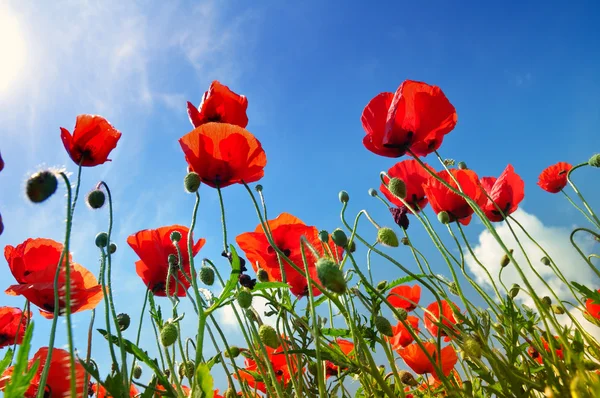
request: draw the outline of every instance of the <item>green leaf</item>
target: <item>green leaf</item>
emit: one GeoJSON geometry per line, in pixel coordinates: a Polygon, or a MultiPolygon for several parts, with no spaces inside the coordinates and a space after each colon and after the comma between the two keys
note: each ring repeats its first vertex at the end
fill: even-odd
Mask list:
{"type": "Polygon", "coordinates": [[[169,393],[175,396],[177,395],[175,390],[163,374],[156,361],[151,359],[146,352],[142,350],[130,341],[126,339],[119,340],[117,336],[110,335],[110,340],[107,332],[101,329],[97,329],[109,342],[119,347],[122,345],[125,351],[133,355],[152,369],[156,375],[160,383],[167,391],[169,393]]]}
{"type": "Polygon", "coordinates": [[[14,352],[10,347],[6,352],[4,357],[0,363],[0,374],[3,374],[10,364],[12,360],[14,352]]]}
{"type": "MultiPolygon", "coordinates": [[[[11,377],[9,383],[5,388],[4,393],[4,398],[22,398],[29,387],[31,381],[35,375],[40,364],[39,359],[34,363],[31,368],[27,369],[29,362],[29,354],[31,347],[31,342],[33,334],[34,322],[30,322],[25,332],[22,344],[19,348],[11,377]]],[[[4,364],[6,358],[1,362],[4,364]]]]}
{"type": "Polygon", "coordinates": [[[214,393],[213,386],[213,379],[210,373],[210,369],[207,364],[201,363],[197,368],[195,373],[194,384],[192,390],[192,398],[206,398],[213,397],[214,393]]]}
{"type": "Polygon", "coordinates": [[[314,307],[316,308],[322,304],[328,299],[327,296],[324,295],[318,299],[314,301],[314,307]]]}
{"type": "Polygon", "coordinates": [[[230,245],[230,250],[232,255],[231,264],[232,268],[229,280],[227,282],[221,294],[215,303],[207,310],[205,315],[207,316],[215,310],[227,299],[231,296],[231,292],[236,286],[238,282],[240,273],[241,273],[240,268],[241,269],[239,257],[233,245],[230,245]]]}
{"type": "Polygon", "coordinates": [[[281,289],[279,288],[289,289],[290,287],[287,283],[281,282],[258,282],[253,289],[253,291],[271,289],[281,289]]]}
{"type": "Polygon", "coordinates": [[[208,369],[212,369],[212,368],[215,364],[220,363],[220,355],[218,354],[214,356],[205,364],[210,368],[208,369]]]}
{"type": "Polygon", "coordinates": [[[572,285],[581,293],[587,298],[593,300],[593,304],[600,304],[600,292],[594,291],[576,282],[571,282],[572,285]]]}
{"type": "Polygon", "coordinates": [[[157,379],[155,375],[154,374],[151,380],[151,381],[148,385],[148,386],[141,395],[140,398],[154,398],[157,383],[157,379]]]}
{"type": "Polygon", "coordinates": [[[352,335],[351,334],[350,330],[346,329],[336,328],[322,328],[321,330],[321,334],[326,336],[339,337],[349,337],[352,335]]]}
{"type": "Polygon", "coordinates": [[[102,381],[97,367],[92,364],[93,363],[87,364],[85,360],[79,359],[79,362],[86,371],[86,372],[90,374],[93,379],[103,387],[104,387],[111,396],[117,397],[117,395],[113,385],[108,385],[102,381]]]}
{"type": "Polygon", "coordinates": [[[427,275],[421,274],[417,275],[415,275],[415,277],[409,275],[401,278],[396,279],[390,282],[387,287],[389,289],[415,280],[418,278],[427,278],[427,275]]]}

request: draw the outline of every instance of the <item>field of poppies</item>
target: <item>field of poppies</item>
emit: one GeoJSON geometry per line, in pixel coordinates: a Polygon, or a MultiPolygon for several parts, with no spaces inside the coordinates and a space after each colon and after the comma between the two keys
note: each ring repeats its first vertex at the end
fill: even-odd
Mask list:
{"type": "MultiPolygon", "coordinates": [[[[25,187],[27,198],[34,203],[60,199],[66,193],[64,242],[36,237],[6,245],[3,253],[14,280],[4,282],[5,294],[23,297],[23,308],[0,307],[0,389],[6,398],[38,397],[318,397],[600,397],[600,344],[594,337],[600,324],[600,289],[570,281],[561,271],[561,267],[513,215],[524,198],[525,183],[509,163],[499,177],[481,177],[464,163],[444,158],[437,152],[457,122],[457,111],[439,87],[406,79],[395,92],[384,92],[369,100],[362,114],[363,144],[367,151],[390,159],[390,169],[380,173],[380,190],[369,190],[377,205],[389,208],[389,219],[377,220],[365,209],[351,216],[347,211],[350,193],[339,192],[341,228],[330,231],[307,225],[289,212],[269,217],[261,180],[268,159],[260,141],[246,129],[248,99],[215,80],[197,107],[188,102],[187,110],[193,129],[178,140],[189,169],[182,177],[185,193],[196,197],[189,226],[169,225],[131,233],[123,250],[133,250],[139,259],[134,265],[140,282],[148,288],[139,314],[119,314],[113,298],[112,259],[119,242],[113,242],[113,204],[115,200],[107,183],[101,180],[92,191],[82,195],[81,176],[87,167],[101,167],[117,148],[122,133],[100,115],[78,115],[73,130],[60,127],[60,137],[73,163],[75,179],[65,170],[42,170],[30,176],[25,187]],[[100,259],[99,269],[86,269],[72,256],[71,229],[76,212],[87,211],[80,202],[107,215],[107,228],[94,239],[100,259]],[[257,214],[257,226],[235,237],[228,236],[228,220],[222,197],[233,183],[243,185],[257,214]],[[504,251],[499,275],[492,275],[476,255],[465,231],[476,218],[504,251]],[[196,258],[206,240],[194,236],[198,211],[221,211],[223,258],[196,258]],[[235,346],[219,325],[218,310],[230,306],[246,344],[235,346]],[[89,317],[88,342],[76,342],[87,351],[75,351],[72,318],[74,312],[89,317]],[[35,323],[52,323],[47,346],[32,353],[31,342],[35,323]],[[438,252],[429,254],[412,243],[408,228],[423,228],[438,252]],[[371,260],[391,263],[397,271],[386,280],[373,280],[371,260]],[[488,276],[491,289],[484,288],[464,266],[470,255],[488,276]],[[546,282],[549,272],[572,294],[573,300],[562,300],[546,282]],[[528,256],[518,236],[525,236],[545,254],[541,259],[528,256]],[[221,209],[200,202],[201,190],[214,190],[218,193],[221,209]],[[433,272],[429,258],[439,255],[448,270],[446,276],[433,272]],[[515,269],[522,281],[507,286],[502,279],[503,269],[515,269]],[[495,229],[507,225],[518,243],[508,246],[495,229]],[[542,297],[527,276],[531,271],[552,293],[542,297]],[[123,337],[133,317],[141,319],[133,341],[123,337]],[[103,369],[94,361],[94,355],[109,355],[113,366],[103,369]],[[395,247],[411,254],[412,262],[400,261],[393,255],[395,247]],[[55,346],[56,333],[67,334],[67,350],[55,346]],[[253,302],[259,298],[267,301],[268,314],[257,310],[253,302]],[[227,376],[218,390],[213,376],[217,369],[227,376]],[[192,332],[180,325],[184,316],[198,325],[192,332]],[[180,302],[189,302],[192,313],[181,312],[180,302]],[[147,351],[158,346],[156,358],[147,351]],[[107,311],[95,312],[101,302],[107,311]]],[[[575,165],[564,162],[541,166],[537,188],[561,196],[582,214],[586,223],[573,229],[570,242],[595,275],[600,277],[599,254],[585,252],[578,243],[579,236],[600,241],[600,220],[574,181],[579,169],[600,167],[600,153],[575,165]]],[[[0,219],[0,235],[10,236],[0,219]]],[[[0,173],[5,166],[0,156],[0,173]]]]}

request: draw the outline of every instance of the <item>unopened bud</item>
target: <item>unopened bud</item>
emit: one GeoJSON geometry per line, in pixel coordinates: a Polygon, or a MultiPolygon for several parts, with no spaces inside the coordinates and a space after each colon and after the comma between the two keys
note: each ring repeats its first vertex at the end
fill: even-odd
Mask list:
{"type": "Polygon", "coordinates": [[[554,314],[559,315],[565,314],[565,311],[563,307],[559,305],[552,305],[552,309],[554,313],[554,314]]]}
{"type": "Polygon", "coordinates": [[[356,250],[356,245],[354,240],[353,240],[351,241],[350,241],[346,248],[347,251],[351,253],[354,253],[356,250]]]}
{"type": "Polygon", "coordinates": [[[320,258],[316,264],[317,274],[318,278],[325,288],[339,294],[343,294],[346,290],[347,285],[343,274],[338,265],[329,258],[320,258]]]}
{"type": "Polygon", "coordinates": [[[257,279],[261,282],[268,282],[269,280],[269,276],[267,271],[261,268],[257,270],[257,279]]]}
{"type": "Polygon", "coordinates": [[[403,321],[407,319],[407,315],[408,317],[407,311],[402,308],[396,308],[396,310],[397,311],[393,312],[395,318],[399,320],[399,321],[403,321]]]}
{"type": "Polygon", "coordinates": [[[173,345],[177,340],[179,335],[178,330],[176,325],[170,322],[166,322],[163,326],[160,333],[161,342],[163,346],[167,347],[173,345]]]}
{"type": "Polygon", "coordinates": [[[230,346],[228,351],[225,351],[225,357],[230,358],[237,358],[240,354],[241,350],[236,346],[230,346]]]}
{"type": "Polygon", "coordinates": [[[142,373],[142,368],[138,365],[136,365],[133,370],[133,376],[135,379],[139,379],[141,377],[142,373]]]}
{"type": "Polygon", "coordinates": [[[181,240],[182,236],[180,232],[178,231],[172,231],[170,235],[170,238],[172,242],[178,242],[181,240]]]}
{"type": "Polygon", "coordinates": [[[264,187],[260,184],[258,184],[255,186],[255,190],[258,192],[262,192],[263,188],[264,187]]]}
{"type": "Polygon", "coordinates": [[[447,224],[450,222],[450,218],[449,214],[445,211],[441,211],[441,212],[437,214],[438,221],[443,224],[447,224]]]}
{"type": "Polygon", "coordinates": [[[402,180],[398,178],[394,177],[392,178],[391,178],[388,184],[388,190],[395,196],[401,199],[405,199],[406,197],[407,192],[406,185],[403,180],[402,180]]]}
{"type": "Polygon", "coordinates": [[[117,250],[117,245],[114,243],[110,243],[109,248],[109,252],[110,254],[114,254],[117,250]]]}
{"type": "Polygon", "coordinates": [[[89,207],[93,209],[99,209],[104,205],[105,201],[105,195],[103,191],[98,189],[93,189],[95,190],[90,191],[87,196],[86,201],[89,207]]]}
{"type": "Polygon", "coordinates": [[[381,291],[385,291],[387,287],[388,283],[386,280],[381,280],[377,285],[377,289],[381,291]]]}
{"type": "Polygon", "coordinates": [[[348,240],[346,233],[342,230],[338,228],[339,229],[336,229],[332,232],[331,237],[334,243],[338,246],[343,248],[347,246],[348,240]]]}
{"type": "Polygon", "coordinates": [[[600,153],[594,155],[589,159],[588,164],[593,167],[600,167],[600,153]]]}
{"type": "Polygon", "coordinates": [[[381,316],[377,316],[375,319],[375,326],[377,330],[378,331],[382,334],[386,336],[391,337],[393,336],[393,331],[390,323],[385,317],[381,316]]]}
{"type": "Polygon", "coordinates": [[[550,297],[548,296],[543,296],[541,300],[543,304],[547,307],[550,307],[552,305],[552,301],[550,297]]]}
{"type": "Polygon", "coordinates": [[[237,297],[237,301],[240,307],[244,309],[246,309],[250,307],[252,303],[252,294],[248,291],[244,289],[243,289],[238,292],[237,297]]]}
{"type": "Polygon", "coordinates": [[[278,338],[277,333],[273,327],[268,325],[262,324],[259,329],[259,337],[262,343],[267,346],[271,348],[276,349],[281,345],[278,338]]]}
{"type": "Polygon", "coordinates": [[[228,388],[225,392],[224,394],[224,398],[235,398],[238,396],[232,388],[228,388]]]}
{"type": "Polygon", "coordinates": [[[458,296],[459,294],[458,285],[456,284],[457,283],[453,281],[448,284],[448,288],[451,294],[458,296]]]}
{"type": "Polygon", "coordinates": [[[108,237],[107,233],[103,232],[101,232],[97,234],[95,238],[95,245],[99,248],[103,248],[107,246],[108,244],[108,237]]]}
{"type": "Polygon", "coordinates": [[[549,258],[545,256],[543,257],[542,257],[540,261],[545,265],[548,266],[552,265],[551,264],[551,262],[549,258]]]}
{"type": "Polygon", "coordinates": [[[181,363],[178,370],[179,375],[181,378],[186,377],[191,380],[194,376],[195,368],[194,362],[190,361],[184,361],[186,362],[181,363]]]}
{"type": "Polygon", "coordinates": [[[410,372],[406,371],[401,371],[400,374],[400,378],[402,383],[409,386],[417,386],[418,384],[414,377],[410,372]]]}
{"type": "Polygon", "coordinates": [[[122,313],[117,316],[117,322],[121,331],[123,331],[127,330],[130,325],[130,319],[129,315],[125,313],[122,313]]]}
{"type": "Polygon", "coordinates": [[[326,230],[323,230],[319,231],[319,240],[324,243],[328,243],[329,241],[329,234],[326,230]]]}
{"type": "Polygon", "coordinates": [[[347,203],[349,200],[349,196],[347,192],[343,190],[339,192],[339,198],[340,202],[345,203],[347,203]]]}
{"type": "Polygon", "coordinates": [[[402,237],[400,241],[403,245],[408,246],[410,243],[409,239],[406,237],[402,237]]]}
{"type": "Polygon", "coordinates": [[[465,354],[467,356],[474,359],[478,359],[481,358],[482,352],[482,348],[480,344],[476,338],[471,337],[467,337],[464,342],[462,347],[465,354]]]}
{"type": "Polygon", "coordinates": [[[200,269],[199,276],[201,281],[208,286],[212,286],[214,282],[215,278],[215,274],[214,270],[210,267],[206,266],[202,266],[200,269]]]}
{"type": "Polygon", "coordinates": [[[467,164],[463,161],[459,161],[457,167],[462,170],[466,170],[468,169],[467,164]]]}
{"type": "Polygon", "coordinates": [[[368,191],[368,194],[373,197],[376,197],[378,194],[376,190],[372,188],[371,187],[368,191]]]}
{"type": "MultiPolygon", "coordinates": [[[[500,264],[503,268],[509,265],[511,260],[508,254],[504,254],[501,260],[500,264]]],[[[514,251],[513,249],[512,249],[509,250],[511,257],[514,251]]]]}
{"type": "Polygon", "coordinates": [[[514,299],[515,298],[516,298],[520,290],[520,287],[517,283],[513,284],[510,290],[510,297],[514,299]]]}
{"type": "Polygon", "coordinates": [[[170,253],[167,258],[168,262],[169,265],[174,266],[178,264],[178,256],[174,254],[170,253]]]}
{"type": "Polygon", "coordinates": [[[395,232],[390,228],[386,227],[383,227],[378,229],[378,241],[382,244],[386,246],[393,247],[398,247],[399,245],[399,241],[397,236],[395,232]]]}
{"type": "Polygon", "coordinates": [[[46,200],[55,193],[58,185],[58,181],[56,176],[53,172],[47,171],[40,171],[31,176],[28,180],[26,186],[26,194],[31,201],[35,203],[40,203],[46,200]]]}
{"type": "Polygon", "coordinates": [[[184,181],[184,187],[187,192],[192,193],[196,193],[200,187],[201,181],[200,177],[197,173],[193,172],[190,172],[185,176],[184,181]]]}

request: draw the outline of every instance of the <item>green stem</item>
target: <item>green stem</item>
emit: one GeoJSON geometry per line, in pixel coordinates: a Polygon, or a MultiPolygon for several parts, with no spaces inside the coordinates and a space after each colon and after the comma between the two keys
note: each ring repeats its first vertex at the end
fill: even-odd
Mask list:
{"type": "Polygon", "coordinates": [[[588,204],[571,179],[571,174],[577,169],[588,165],[588,161],[575,166],[567,173],[567,180],[570,185],[582,202],[584,206],[593,218],[595,222],[596,227],[600,228],[600,220],[588,204]]]}
{"type": "MultiPolygon", "coordinates": [[[[148,301],[149,291],[149,285],[146,291],[144,301],[141,312],[137,331],[136,340],[136,346],[139,346],[139,344],[143,322],[144,315],[146,306],[148,301]]],[[[136,359],[137,359],[134,355],[134,358],[132,362],[132,366],[129,378],[131,380],[133,380],[133,373],[135,369],[136,363],[136,359]]]]}

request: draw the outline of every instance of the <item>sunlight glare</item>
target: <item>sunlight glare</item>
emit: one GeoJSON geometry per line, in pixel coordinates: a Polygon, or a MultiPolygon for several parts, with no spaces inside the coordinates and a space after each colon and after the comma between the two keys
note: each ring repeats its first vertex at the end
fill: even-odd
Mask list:
{"type": "Polygon", "coordinates": [[[26,50],[26,44],[19,22],[16,17],[9,9],[2,7],[0,10],[0,95],[4,94],[17,80],[22,71],[25,62],[26,50]]]}

